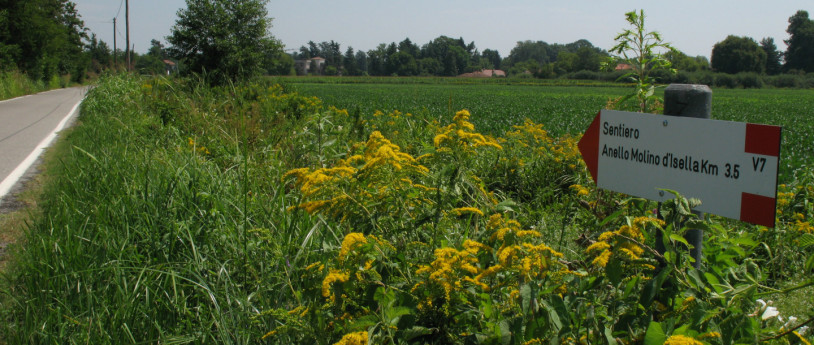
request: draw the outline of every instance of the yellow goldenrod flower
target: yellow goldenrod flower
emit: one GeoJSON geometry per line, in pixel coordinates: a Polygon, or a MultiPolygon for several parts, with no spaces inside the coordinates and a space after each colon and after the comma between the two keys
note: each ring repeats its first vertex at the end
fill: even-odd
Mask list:
{"type": "Polygon", "coordinates": [[[336,297],[331,290],[334,283],[339,282],[347,282],[349,278],[349,274],[335,269],[331,269],[330,273],[325,277],[322,283],[322,296],[328,298],[331,302],[335,302],[336,297]]]}
{"type": "Polygon", "coordinates": [[[591,262],[595,266],[605,268],[611,255],[611,251],[607,250],[605,250],[591,262]]]}
{"type": "Polygon", "coordinates": [[[358,247],[368,243],[364,235],[365,234],[353,232],[346,235],[343,240],[338,257],[339,262],[341,262],[354,250],[358,247]]]}
{"type": "Polygon", "coordinates": [[[341,340],[333,344],[335,345],[366,345],[368,342],[368,331],[363,331],[361,332],[349,333],[343,336],[341,340]]]}
{"type": "Polygon", "coordinates": [[[693,338],[682,335],[673,335],[668,338],[663,345],[703,345],[703,343],[693,338]]]}
{"type": "Polygon", "coordinates": [[[481,216],[484,216],[483,212],[476,208],[472,207],[464,207],[460,208],[456,208],[451,211],[451,213],[455,214],[457,216],[461,216],[465,214],[473,214],[481,216]]]}

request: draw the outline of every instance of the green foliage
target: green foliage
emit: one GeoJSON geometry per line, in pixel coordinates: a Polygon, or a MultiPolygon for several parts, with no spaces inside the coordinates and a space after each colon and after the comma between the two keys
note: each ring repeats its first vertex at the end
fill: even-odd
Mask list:
{"type": "Polygon", "coordinates": [[[760,45],[751,38],[747,37],[741,37],[730,35],[723,41],[716,43],[712,51],[711,66],[713,70],[724,73],[735,74],[741,72],[749,72],[764,73],[767,65],[767,52],[762,49],[760,45]]]}
{"type": "MultiPolygon", "coordinates": [[[[677,50],[672,50],[664,54],[664,57],[671,62],[673,68],[679,71],[690,72],[704,71],[710,69],[709,62],[704,56],[692,57],[688,56],[677,50]]],[[[664,76],[668,78],[670,76],[664,76]]]]}
{"type": "Polygon", "coordinates": [[[179,11],[177,20],[167,41],[171,44],[170,55],[180,59],[186,68],[186,72],[204,75],[207,81],[213,84],[224,84],[231,80],[244,79],[261,74],[266,56],[275,54],[280,48],[280,43],[267,33],[271,26],[271,19],[267,17],[266,0],[254,0],[237,2],[221,0],[186,0],[187,8],[179,11]]]}
{"type": "Polygon", "coordinates": [[[619,78],[629,80],[636,83],[633,93],[619,100],[617,105],[631,98],[636,100],[635,109],[641,112],[656,111],[660,99],[655,92],[657,80],[652,75],[653,71],[663,70],[673,74],[677,73],[671,63],[663,54],[675,50],[670,44],[663,41],[660,34],[655,31],[647,32],[645,28],[645,16],[643,10],[633,11],[626,13],[626,20],[632,28],[619,33],[615,38],[617,44],[611,49],[611,53],[618,54],[615,58],[606,63],[607,67],[612,68],[621,63],[629,66],[633,70],[619,78]]]}
{"type": "Polygon", "coordinates": [[[2,100],[16,97],[35,93],[46,90],[47,86],[41,81],[33,81],[27,76],[15,71],[8,72],[6,71],[0,71],[0,100],[2,100]]]}
{"type": "MultiPolygon", "coordinates": [[[[787,322],[789,315],[807,319],[806,308],[788,309],[777,291],[811,291],[806,263],[814,249],[807,233],[814,215],[811,170],[794,162],[797,173],[780,189],[778,229],[766,229],[715,217],[700,220],[689,211],[698,202],[678,196],[657,208],[655,203],[592,188],[576,147],[578,136],[604,101],[624,89],[451,83],[455,80],[416,78],[413,84],[349,84],[301,84],[245,83],[211,88],[201,81],[119,76],[104,78],[83,104],[83,125],[75,129],[43,198],[42,217],[33,221],[26,234],[26,246],[2,283],[0,328],[9,343],[232,343],[327,344],[361,342],[404,344],[439,343],[539,344],[544,343],[750,343],[769,338],[786,345],[800,340],[787,330],[806,321],[787,322]],[[700,270],[692,267],[683,233],[689,228],[703,229],[705,254],[700,270]],[[290,91],[294,89],[327,95],[324,101],[290,91]],[[779,285],[796,271],[800,285],[779,285]]],[[[800,119],[766,111],[773,107],[796,113],[810,106],[810,90],[723,90],[716,95],[717,118],[792,121],[800,119]]],[[[332,83],[349,78],[318,78],[332,83]]]]}
{"type": "Polygon", "coordinates": [[[811,57],[814,56],[814,20],[810,19],[807,11],[799,10],[794,15],[789,18],[789,25],[786,31],[790,35],[789,39],[784,41],[787,45],[787,49],[784,55],[785,60],[784,71],[798,70],[808,72],[814,72],[814,62],[811,57]]]}
{"type": "Polygon", "coordinates": [[[760,41],[760,45],[767,57],[765,70],[766,74],[773,75],[779,74],[781,72],[782,68],[781,62],[783,55],[777,48],[774,42],[774,39],[770,37],[766,37],[760,41]]]}
{"type": "Polygon", "coordinates": [[[82,39],[87,37],[84,24],[76,10],[76,4],[67,0],[0,0],[0,61],[4,69],[18,69],[37,80],[48,81],[55,76],[74,73],[78,70],[79,58],[83,49],[82,39]]]}

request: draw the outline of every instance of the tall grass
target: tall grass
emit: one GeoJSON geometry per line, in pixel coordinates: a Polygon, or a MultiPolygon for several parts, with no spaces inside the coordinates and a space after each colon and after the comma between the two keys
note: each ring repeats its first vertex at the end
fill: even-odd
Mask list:
{"type": "Polygon", "coordinates": [[[306,258],[307,253],[295,259],[301,245],[301,233],[276,237],[291,241],[265,242],[263,235],[270,232],[281,233],[297,228],[300,221],[284,211],[287,201],[280,187],[265,180],[280,180],[278,167],[255,165],[238,145],[218,148],[227,164],[216,164],[175,127],[162,125],[161,119],[148,113],[143,105],[140,78],[112,77],[101,82],[84,101],[79,126],[70,135],[71,148],[52,170],[56,177],[43,194],[43,216],[31,224],[4,286],[3,337],[11,344],[38,343],[84,344],[189,343],[243,344],[256,342],[268,329],[255,321],[260,312],[290,299],[292,290],[285,285],[286,267],[306,258]]]}
{"type": "Polygon", "coordinates": [[[24,95],[36,93],[47,89],[48,85],[40,81],[34,81],[25,75],[15,71],[8,72],[0,72],[0,100],[8,99],[24,95]]]}

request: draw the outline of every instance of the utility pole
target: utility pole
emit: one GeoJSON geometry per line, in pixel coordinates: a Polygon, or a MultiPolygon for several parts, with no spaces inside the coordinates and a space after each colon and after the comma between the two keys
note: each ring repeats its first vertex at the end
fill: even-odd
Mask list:
{"type": "Polygon", "coordinates": [[[130,39],[130,33],[129,10],[129,0],[125,0],[126,6],[126,55],[127,71],[130,71],[131,63],[130,39]]]}
{"type": "Polygon", "coordinates": [[[113,51],[114,63],[114,69],[117,69],[117,49],[116,30],[116,19],[114,16],[113,21],[113,39],[114,47],[113,51]]]}

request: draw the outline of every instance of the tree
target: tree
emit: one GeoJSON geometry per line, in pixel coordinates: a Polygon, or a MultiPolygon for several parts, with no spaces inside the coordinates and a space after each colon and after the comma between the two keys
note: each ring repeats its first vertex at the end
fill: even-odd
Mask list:
{"type": "Polygon", "coordinates": [[[796,14],[789,18],[789,25],[786,31],[790,35],[789,39],[784,41],[787,45],[787,49],[784,55],[785,59],[785,70],[789,71],[794,69],[809,72],[814,72],[814,20],[809,19],[808,11],[800,10],[796,14]]]}
{"type": "Polygon", "coordinates": [[[500,55],[498,51],[489,49],[485,49],[482,53],[482,57],[490,62],[492,66],[491,69],[500,69],[501,65],[501,59],[500,55]]]}
{"type": "Polygon", "coordinates": [[[670,61],[673,67],[674,68],[679,71],[693,72],[705,70],[709,70],[709,63],[704,56],[692,57],[688,56],[682,52],[677,50],[671,51],[664,54],[664,58],[670,61]]]}
{"type": "Polygon", "coordinates": [[[760,46],[766,54],[765,72],[770,75],[775,75],[780,73],[782,67],[781,62],[782,54],[777,48],[772,37],[768,37],[764,38],[760,41],[760,46]]]}
{"type": "Polygon", "coordinates": [[[349,46],[345,53],[343,60],[343,66],[346,74],[354,76],[361,74],[359,70],[358,64],[356,60],[356,55],[353,48],[349,46]]]}
{"type": "Polygon", "coordinates": [[[152,39],[150,45],[151,43],[151,47],[149,49],[147,54],[161,59],[165,59],[167,57],[164,45],[159,41],[155,39],[152,39]]]}
{"type": "Polygon", "coordinates": [[[267,17],[266,0],[247,0],[241,1],[219,0],[186,0],[187,8],[178,12],[179,17],[166,40],[171,44],[170,55],[181,61],[187,72],[202,73],[211,84],[220,84],[230,80],[239,80],[258,75],[263,72],[263,65],[266,57],[281,49],[281,44],[269,34],[271,19],[267,17]]]}
{"type": "Polygon", "coordinates": [[[400,51],[393,54],[388,57],[388,70],[400,76],[411,76],[419,74],[419,69],[414,57],[408,53],[403,51],[400,51]]]}
{"type": "Polygon", "coordinates": [[[765,51],[752,38],[729,35],[725,40],[715,44],[712,51],[711,65],[713,69],[719,72],[734,74],[741,72],[752,72],[763,73],[766,65],[767,56],[765,51]]]}
{"type": "Polygon", "coordinates": [[[264,64],[266,72],[266,74],[273,75],[296,75],[295,64],[294,59],[291,55],[287,54],[282,50],[278,50],[272,54],[267,56],[264,64]]]}
{"type": "Polygon", "coordinates": [[[355,60],[357,65],[357,68],[360,74],[364,74],[368,73],[368,66],[367,55],[363,50],[362,52],[361,50],[356,52],[355,60]]]}
{"type": "Polygon", "coordinates": [[[98,41],[96,34],[92,34],[90,39],[86,47],[86,50],[91,60],[91,65],[94,72],[99,73],[110,65],[111,61],[111,51],[108,45],[103,41],[98,41]]]}
{"type": "Polygon", "coordinates": [[[27,73],[35,79],[50,80],[56,75],[72,73],[76,77],[83,75],[90,61],[83,59],[85,45],[83,40],[88,38],[87,31],[74,3],[66,0],[0,0],[0,62],[4,67],[11,66],[27,73]]]}
{"type": "Polygon", "coordinates": [[[512,65],[530,60],[534,60],[539,64],[545,64],[554,60],[554,57],[549,55],[549,46],[546,42],[540,41],[535,42],[528,40],[526,41],[519,41],[511,51],[508,57],[509,63],[512,65]]]}
{"type": "Polygon", "coordinates": [[[398,48],[399,52],[403,52],[408,54],[412,56],[414,58],[418,58],[420,53],[420,49],[419,48],[416,44],[412,43],[410,39],[406,37],[406,39],[399,43],[398,48]]]}

